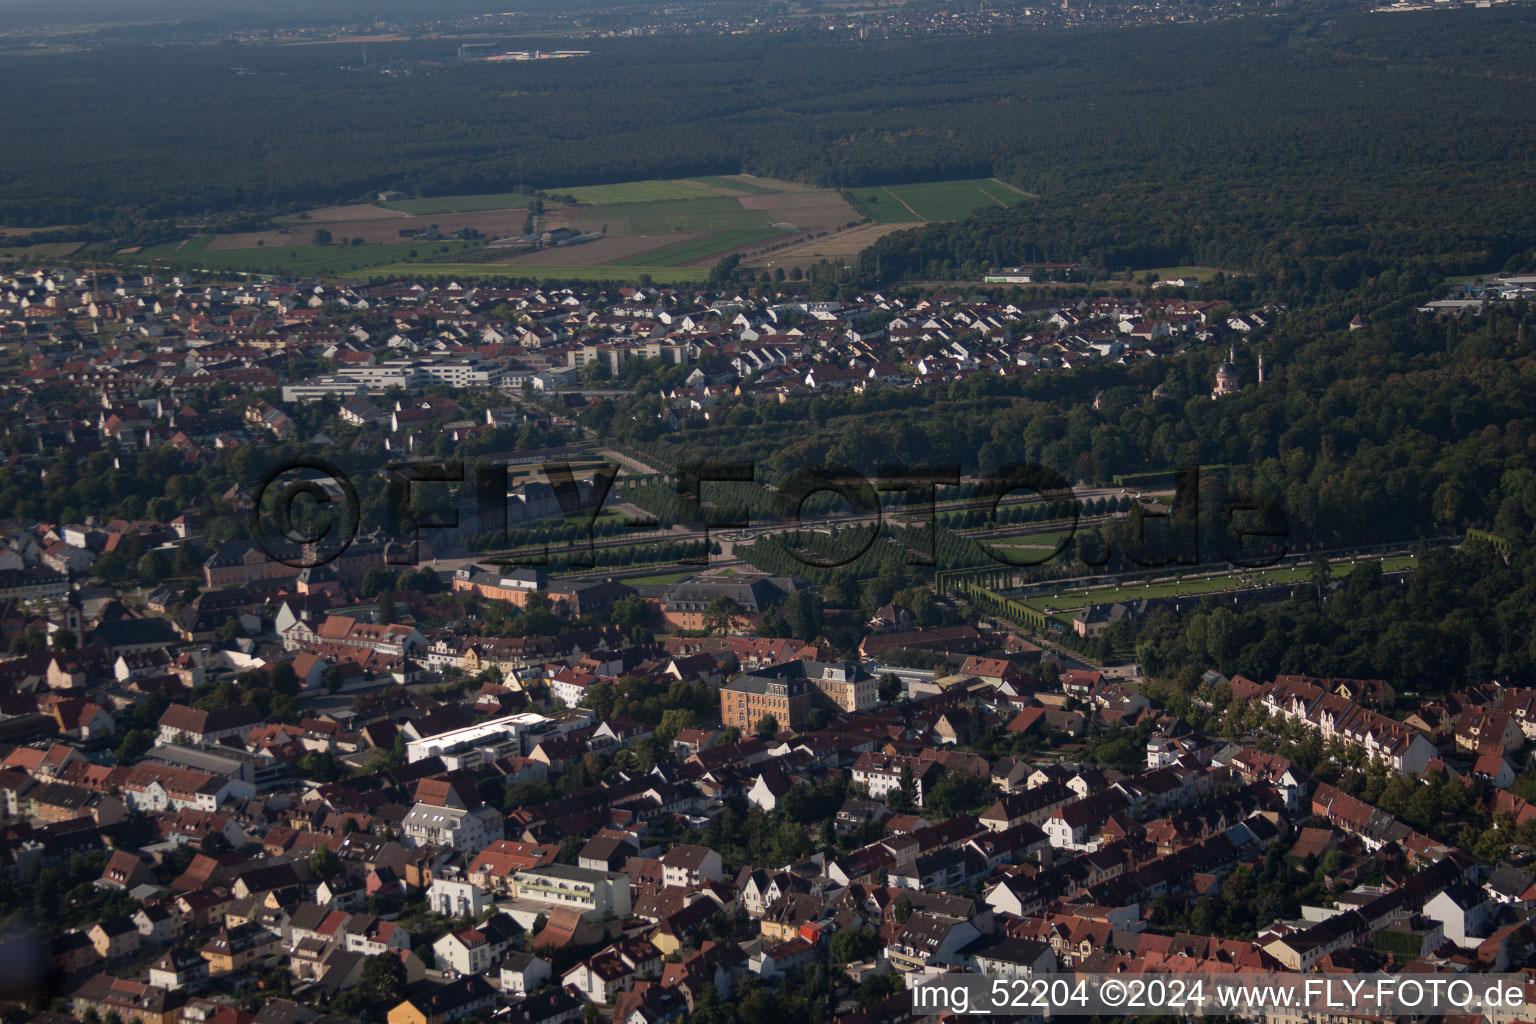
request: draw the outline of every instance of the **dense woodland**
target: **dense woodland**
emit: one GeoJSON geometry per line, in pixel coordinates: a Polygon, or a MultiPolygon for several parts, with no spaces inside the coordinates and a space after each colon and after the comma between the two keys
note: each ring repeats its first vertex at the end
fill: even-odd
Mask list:
{"type": "Polygon", "coordinates": [[[114,47],[85,52],[0,59],[0,84],[28,101],[0,113],[9,156],[0,171],[0,223],[89,226],[103,239],[175,232],[177,224],[230,222],[391,188],[432,195],[740,170],[836,186],[995,174],[1042,198],[968,223],[893,237],[868,256],[862,272],[881,278],[922,277],[1041,252],[1112,269],[1198,262],[1345,290],[1392,259],[1405,277],[1441,264],[1494,268],[1528,246],[1534,128],[1506,112],[1536,106],[1536,21],[1523,9],[1374,16],[1312,7],[1298,14],[1195,25],[976,37],[962,47],[919,41],[841,43],[764,38],[668,37],[603,41],[591,59],[515,65],[423,63],[452,56],[451,40],[371,45],[366,69],[357,46],[114,47]]]}
{"type": "Polygon", "coordinates": [[[1536,670],[1536,646],[1529,628],[1530,610],[1536,602],[1536,562],[1527,551],[1509,562],[1489,545],[1474,543],[1463,550],[1426,551],[1421,564],[1403,583],[1384,581],[1379,573],[1363,567],[1354,571],[1341,589],[1320,603],[1309,593],[1277,607],[1236,612],[1215,602],[1190,614],[1153,613],[1141,630],[1135,650],[1145,672],[1193,690],[1201,673],[1211,666],[1257,679],[1269,679],[1278,673],[1389,679],[1407,692],[1432,695],[1506,675],[1526,679],[1536,670]]]}

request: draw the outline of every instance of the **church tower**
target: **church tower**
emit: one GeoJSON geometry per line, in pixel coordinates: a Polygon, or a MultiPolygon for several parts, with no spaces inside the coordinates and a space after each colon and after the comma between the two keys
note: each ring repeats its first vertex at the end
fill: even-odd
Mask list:
{"type": "Polygon", "coordinates": [[[1240,389],[1237,370],[1235,366],[1235,347],[1229,350],[1229,359],[1222,363],[1216,372],[1215,386],[1212,392],[1212,398],[1215,399],[1237,393],[1240,389]]]}

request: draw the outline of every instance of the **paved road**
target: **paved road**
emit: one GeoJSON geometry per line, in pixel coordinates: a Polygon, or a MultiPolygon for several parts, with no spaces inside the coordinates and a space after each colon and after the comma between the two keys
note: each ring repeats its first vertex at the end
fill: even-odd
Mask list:
{"type": "Polygon", "coordinates": [[[640,461],[610,449],[599,449],[597,454],[612,460],[637,473],[644,475],[657,475],[660,471],[640,461]]]}

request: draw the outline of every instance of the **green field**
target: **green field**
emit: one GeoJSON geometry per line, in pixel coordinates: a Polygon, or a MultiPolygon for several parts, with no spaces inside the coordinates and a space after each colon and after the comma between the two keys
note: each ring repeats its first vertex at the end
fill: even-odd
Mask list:
{"type": "Polygon", "coordinates": [[[685,263],[706,258],[717,253],[725,253],[741,247],[764,241],[789,233],[786,229],[767,228],[728,232],[619,260],[615,265],[622,266],[637,264],[668,266],[679,266],[685,263]]]}
{"type": "Polygon", "coordinates": [[[261,272],[275,271],[286,274],[347,274],[406,259],[412,251],[427,247],[427,243],[413,242],[372,244],[349,246],[329,245],[270,246],[242,249],[208,250],[206,236],[198,245],[199,239],[189,240],[184,247],[179,243],[170,243],[143,250],[137,255],[152,258],[173,265],[186,265],[195,269],[261,272]]]}
{"type": "MultiPolygon", "coordinates": [[[[653,180],[548,190],[549,194],[570,195],[581,203],[575,226],[616,235],[663,235],[686,232],[709,235],[661,248],[592,267],[533,264],[481,264],[452,254],[483,248],[475,243],[450,242],[446,254],[442,244],[412,240],[351,246],[279,245],[237,249],[211,249],[212,236],[201,235],[140,250],[139,256],[200,270],[292,274],[428,275],[477,278],[498,277],[550,280],[632,281],[645,274],[660,285],[704,280],[708,270],[681,264],[705,261],[716,255],[779,237],[786,230],[773,227],[774,211],[743,209],[740,197],[778,192],[774,187],[721,176],[701,176],[693,179],[653,180]],[[420,262],[411,253],[427,257],[441,253],[446,262],[420,262]],[[736,194],[719,195],[722,187],[736,194]]],[[[989,178],[889,186],[845,191],[843,195],[876,221],[946,220],[961,217],[977,207],[1019,202],[1026,194],[989,178]]],[[[525,207],[532,199],[527,193],[510,192],[400,200],[385,204],[391,209],[425,215],[525,207]]],[[[23,251],[18,249],[4,254],[21,258],[62,255],[69,250],[45,253],[37,247],[23,251]]]]}
{"type": "Polygon", "coordinates": [[[158,256],[166,254],[177,256],[183,256],[203,252],[213,240],[214,236],[210,235],[198,235],[183,240],[177,243],[154,247],[143,252],[158,256]]]}
{"type": "MultiPolygon", "coordinates": [[[[545,472],[541,465],[508,467],[509,480],[513,486],[520,482],[526,482],[522,478],[543,480],[545,472]]],[[[613,465],[608,460],[601,458],[588,458],[574,457],[569,459],[563,460],[572,472],[579,474],[585,471],[613,465]]],[[[623,514],[610,509],[599,513],[598,520],[621,518],[623,514]]],[[[582,517],[587,513],[581,513],[582,517]]],[[[580,521],[585,522],[584,518],[580,521]]]]}
{"type": "Polygon", "coordinates": [[[1205,267],[1181,266],[1177,267],[1168,267],[1137,271],[1132,275],[1138,278],[1148,274],[1154,275],[1159,281],[1177,277],[1182,278],[1192,278],[1204,281],[1214,277],[1218,273],[1222,272],[1215,268],[1205,267]]]}
{"type": "MultiPolygon", "coordinates": [[[[720,176],[701,176],[696,178],[665,180],[649,180],[601,185],[548,188],[542,190],[545,194],[572,197],[584,205],[670,201],[721,197],[717,189],[724,188],[742,195],[775,193],[779,190],[720,176]]],[[[533,198],[530,193],[510,192],[418,198],[389,201],[382,204],[385,208],[416,215],[464,213],[527,207],[533,198]]],[[[297,215],[277,219],[298,222],[297,215]]]]}
{"type": "Polygon", "coordinates": [[[1063,538],[1074,536],[1077,531],[1067,530],[1049,530],[1037,532],[1022,532],[1000,536],[972,537],[975,541],[993,546],[1010,547],[1053,547],[1060,543],[1063,538]]]}
{"type": "Polygon", "coordinates": [[[994,179],[973,179],[954,181],[921,183],[845,190],[845,194],[861,213],[880,223],[896,223],[917,221],[945,221],[962,219],[978,208],[1012,206],[1027,198],[1028,194],[994,179]]]}
{"type": "MultiPolygon", "coordinates": [[[[1259,585],[1277,585],[1302,582],[1309,578],[1312,571],[1310,564],[1221,575],[1188,580],[1169,580],[1152,583],[1066,591],[1048,598],[1031,598],[1021,603],[1039,612],[1069,623],[1073,613],[1087,605],[1179,596],[1192,596],[1227,592],[1259,585]]],[[[1384,573],[1413,568],[1416,562],[1414,555],[1400,555],[1382,559],[1361,559],[1357,561],[1337,561],[1330,564],[1334,577],[1344,577],[1357,566],[1371,562],[1380,562],[1384,573]]]]}
{"type": "Polygon", "coordinates": [[[590,225],[607,225],[611,234],[663,234],[673,232],[734,231],[769,228],[772,218],[768,211],[743,209],[734,197],[713,195],[703,198],[598,204],[587,207],[581,212],[581,222],[590,225]]]}
{"type": "Polygon", "coordinates": [[[386,208],[415,215],[430,215],[454,213],[468,213],[503,209],[527,207],[533,197],[525,193],[506,193],[467,195],[421,198],[391,201],[383,204],[386,208]]]}
{"type": "Polygon", "coordinates": [[[775,194],[781,190],[720,176],[698,176],[689,180],[732,190],[744,194],[756,195],[765,194],[775,194]]]}
{"type": "Polygon", "coordinates": [[[38,243],[30,245],[0,248],[0,258],[15,259],[52,259],[66,256],[83,246],[84,242],[56,242],[52,243],[38,243]]]}
{"type": "Polygon", "coordinates": [[[545,189],[546,194],[560,196],[571,196],[582,205],[650,202],[707,198],[721,198],[715,189],[698,180],[651,180],[603,185],[545,189]]]}
{"type": "Polygon", "coordinates": [[[842,190],[842,195],[860,214],[878,223],[912,223],[919,220],[884,187],[849,189],[842,190]]]}
{"type": "Polygon", "coordinates": [[[542,280],[567,280],[632,282],[644,274],[659,284],[671,284],[701,281],[708,276],[709,268],[699,267],[638,266],[601,265],[597,266],[549,266],[520,264],[442,263],[400,262],[368,267],[369,278],[451,277],[464,279],[485,278],[508,278],[542,280]]]}
{"type": "Polygon", "coordinates": [[[1015,205],[1027,197],[1025,193],[991,179],[966,180],[891,186],[886,190],[897,199],[913,209],[925,220],[936,221],[962,219],[978,208],[993,206],[1004,207],[1015,205]]]}
{"type": "Polygon", "coordinates": [[[698,574],[698,570],[684,572],[664,573],[646,576],[622,577],[622,582],[628,585],[668,585],[689,578],[698,574]]]}
{"type": "Polygon", "coordinates": [[[1018,552],[1021,557],[1031,551],[1041,556],[1054,549],[1066,539],[1073,537],[1079,531],[1059,530],[1034,533],[1022,533],[991,537],[973,537],[974,542],[990,547],[1007,549],[1018,552]]]}

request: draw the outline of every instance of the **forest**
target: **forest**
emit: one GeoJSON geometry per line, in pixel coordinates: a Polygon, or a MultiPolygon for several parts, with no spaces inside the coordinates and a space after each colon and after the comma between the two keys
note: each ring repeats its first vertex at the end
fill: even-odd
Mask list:
{"type": "Polygon", "coordinates": [[[728,404],[710,425],[660,437],[644,412],[655,399],[642,393],[607,417],[615,434],[675,465],[696,451],[721,459],[756,462],[772,480],[799,466],[848,465],[872,477],[878,464],[959,465],[966,474],[992,473],[1012,464],[1043,464],[1071,481],[1106,483],[1121,474],[1170,471],[1177,466],[1233,467],[1209,485],[1264,495],[1280,503],[1296,540],[1332,543],[1398,540],[1480,525],[1523,539],[1536,505],[1531,449],[1536,435],[1536,377],[1531,368],[1536,349],[1531,310],[1518,306],[1460,322],[1440,320],[1401,302],[1379,307],[1366,330],[1346,328],[1353,306],[1325,305],[1293,313],[1263,342],[1267,383],[1256,385],[1256,351],[1238,351],[1244,391],[1215,403],[1209,398],[1211,376],[1225,353],[1199,348],[1160,359],[1016,379],[983,374],[943,387],[826,395],[805,402],[728,404]],[[1159,384],[1169,396],[1151,397],[1159,384]]]}
{"type": "Polygon", "coordinates": [[[1417,258],[1477,270],[1496,268],[1530,244],[1532,125],[1506,112],[1535,106],[1536,32],[1522,9],[1375,16],[1310,6],[1297,13],[1204,24],[976,37],[960,48],[917,41],[811,42],[765,37],[669,37],[605,40],[589,60],[490,65],[453,63],[451,40],[373,44],[366,68],[355,45],[131,47],[0,59],[0,85],[28,101],[0,112],[9,157],[0,168],[0,224],[73,228],[73,236],[136,242],[392,189],[434,195],[742,171],[839,187],[995,175],[1041,198],[961,224],[895,235],[865,256],[858,271],[871,280],[932,277],[1039,252],[1113,269],[1197,262],[1346,289],[1394,258],[1411,278],[1417,258]]]}

